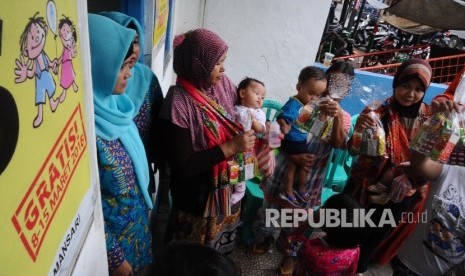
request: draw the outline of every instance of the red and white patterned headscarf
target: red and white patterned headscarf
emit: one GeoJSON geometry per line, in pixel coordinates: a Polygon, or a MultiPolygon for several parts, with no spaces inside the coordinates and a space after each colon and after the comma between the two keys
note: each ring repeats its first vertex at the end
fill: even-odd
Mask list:
{"type": "MultiPolygon", "coordinates": [[[[237,100],[236,85],[224,74],[222,78],[216,85],[212,85],[209,80],[214,67],[221,57],[227,51],[228,47],[226,43],[216,34],[206,29],[197,29],[175,37],[173,42],[174,54],[173,68],[178,77],[185,79],[192,83],[197,89],[201,90],[209,97],[224,108],[233,117],[234,105],[237,100]]],[[[200,150],[208,148],[208,142],[201,126],[203,125],[203,116],[202,112],[192,99],[181,86],[176,85],[171,87],[166,96],[163,105],[160,115],[161,117],[169,120],[176,125],[190,130],[192,145],[195,150],[200,150]]]]}
{"type": "Polygon", "coordinates": [[[176,37],[174,42],[175,46],[174,53],[173,68],[177,76],[187,80],[202,90],[208,89],[211,85],[209,79],[214,67],[221,57],[228,49],[227,44],[216,34],[206,29],[198,29],[188,32],[183,35],[184,39],[182,37],[176,37]]]}

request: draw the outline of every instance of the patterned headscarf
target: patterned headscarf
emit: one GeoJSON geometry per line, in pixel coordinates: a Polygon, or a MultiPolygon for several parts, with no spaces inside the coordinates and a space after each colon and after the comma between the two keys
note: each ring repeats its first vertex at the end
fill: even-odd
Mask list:
{"type": "Polygon", "coordinates": [[[182,41],[182,36],[175,39],[175,44],[177,44],[174,50],[173,68],[178,77],[188,80],[198,88],[205,90],[211,86],[209,79],[214,67],[222,55],[227,51],[228,47],[226,43],[216,34],[206,29],[198,29],[183,34],[184,38],[182,41]]]}
{"type": "Polygon", "coordinates": [[[420,80],[424,86],[425,90],[425,93],[420,101],[410,106],[404,106],[400,104],[396,101],[394,96],[393,106],[395,110],[397,110],[402,117],[413,118],[417,117],[425,95],[428,88],[430,84],[432,76],[432,69],[428,62],[422,59],[411,59],[402,63],[398,69],[394,77],[393,82],[393,87],[394,89],[403,83],[416,78],[420,80]]]}
{"type": "Polygon", "coordinates": [[[395,88],[399,85],[403,83],[407,78],[412,77],[417,77],[423,84],[426,90],[429,86],[431,81],[432,75],[432,69],[429,63],[422,59],[410,59],[401,64],[396,73],[393,82],[393,88],[395,88]]]}
{"type": "MultiPolygon", "coordinates": [[[[236,85],[224,74],[221,79],[217,84],[213,85],[209,82],[210,75],[222,55],[227,51],[228,47],[224,41],[217,35],[205,29],[197,29],[175,37],[173,42],[174,50],[174,57],[173,67],[179,78],[187,80],[194,85],[197,89],[201,90],[210,98],[225,109],[228,114],[233,118],[234,105],[237,101],[236,85]]],[[[166,96],[160,113],[160,117],[168,120],[180,127],[190,130],[191,137],[194,150],[202,150],[208,148],[208,142],[203,130],[200,126],[203,125],[203,113],[178,82],[177,85],[171,86],[166,96]]]]}

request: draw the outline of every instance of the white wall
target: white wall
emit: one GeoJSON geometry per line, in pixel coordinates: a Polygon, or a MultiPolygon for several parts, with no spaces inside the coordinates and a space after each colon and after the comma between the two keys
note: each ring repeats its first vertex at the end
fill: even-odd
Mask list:
{"type": "Polygon", "coordinates": [[[313,65],[328,13],[331,0],[236,0],[232,1],[224,0],[205,0],[206,2],[203,28],[207,28],[219,34],[229,45],[228,57],[226,61],[227,74],[237,85],[244,76],[253,77],[263,81],[267,89],[267,98],[277,99],[283,102],[290,96],[295,94],[295,88],[300,70],[305,66],[313,65]]]}
{"type": "MultiPolygon", "coordinates": [[[[177,35],[193,29],[201,27],[204,7],[204,0],[177,0],[175,3],[175,8],[173,30],[173,38],[177,35]]],[[[157,53],[152,53],[152,68],[158,79],[162,88],[163,93],[166,95],[169,88],[175,81],[175,75],[172,69],[172,57],[169,63],[166,71],[164,71],[164,54],[162,50],[157,53]]]]}
{"type": "MultiPolygon", "coordinates": [[[[328,13],[331,1],[326,0],[194,0],[177,0],[175,9],[174,26],[174,34],[180,34],[189,30],[202,27],[207,28],[219,34],[229,45],[228,57],[226,63],[227,74],[237,85],[244,76],[257,78],[263,81],[267,88],[267,98],[275,99],[285,102],[287,98],[295,93],[295,87],[300,70],[305,66],[313,65],[328,13]]],[[[152,65],[162,85],[165,94],[172,83],[176,75],[172,72],[172,64],[169,65],[169,69],[163,77],[162,70],[163,58],[159,55],[154,57],[152,65]]]]}
{"type": "MultiPolygon", "coordinates": [[[[205,0],[176,0],[175,15],[174,34],[179,34],[202,26],[204,8],[205,0]]],[[[218,0],[218,2],[227,2],[227,0],[218,0]]]]}

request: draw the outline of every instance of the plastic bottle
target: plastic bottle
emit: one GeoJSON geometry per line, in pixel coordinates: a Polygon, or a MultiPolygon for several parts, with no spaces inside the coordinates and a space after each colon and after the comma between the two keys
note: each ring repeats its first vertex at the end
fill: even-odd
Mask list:
{"type": "Polygon", "coordinates": [[[281,133],[279,124],[275,121],[273,121],[270,126],[270,128],[268,138],[268,143],[271,149],[272,148],[277,148],[281,146],[281,133]]]}

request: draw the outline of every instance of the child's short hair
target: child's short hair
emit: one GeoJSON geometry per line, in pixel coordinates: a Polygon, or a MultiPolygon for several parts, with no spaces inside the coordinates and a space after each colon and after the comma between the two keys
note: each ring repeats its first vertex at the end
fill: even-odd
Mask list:
{"type": "Polygon", "coordinates": [[[308,80],[313,78],[316,80],[326,80],[326,76],[323,70],[317,67],[313,66],[308,66],[304,68],[303,68],[300,73],[298,78],[298,82],[302,84],[308,80]]]}
{"type": "Polygon", "coordinates": [[[240,268],[234,264],[232,260],[210,247],[193,242],[181,241],[173,243],[166,248],[161,255],[150,268],[146,275],[169,276],[173,275],[180,276],[208,275],[211,276],[237,276],[241,275],[240,268]]]}
{"type": "Polygon", "coordinates": [[[345,222],[351,223],[354,225],[347,227],[343,227],[339,226],[335,227],[327,227],[325,223],[323,229],[326,234],[326,240],[329,245],[339,248],[353,248],[360,244],[366,233],[366,229],[370,228],[359,227],[359,222],[355,222],[354,212],[359,212],[362,207],[354,197],[343,193],[339,194],[336,194],[327,199],[322,208],[325,209],[332,209],[339,210],[341,215],[341,210],[345,209],[345,222]]]}
{"type": "Polygon", "coordinates": [[[245,88],[250,85],[251,82],[255,82],[261,84],[263,86],[265,86],[264,83],[254,78],[246,77],[238,84],[237,91],[241,91],[240,90],[245,88]]]}

